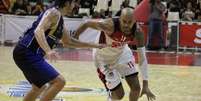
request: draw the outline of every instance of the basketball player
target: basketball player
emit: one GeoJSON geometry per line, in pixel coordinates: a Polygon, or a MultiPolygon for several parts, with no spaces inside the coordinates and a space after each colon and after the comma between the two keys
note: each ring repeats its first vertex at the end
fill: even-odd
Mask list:
{"type": "Polygon", "coordinates": [[[57,53],[57,52],[53,50],[56,44],[62,42],[64,47],[69,47],[92,48],[100,48],[104,45],[99,45],[87,43],[84,43],[71,38],[68,33],[67,29],[64,27],[64,23],[63,18],[62,16],[70,14],[74,6],[74,1],[72,0],[55,0],[55,2],[54,6],[48,9],[44,12],[40,14],[36,21],[32,24],[32,27],[28,29],[20,39],[13,52],[13,57],[16,64],[21,70],[25,76],[28,81],[32,84],[32,88],[25,97],[23,101],[35,101],[37,97],[41,94],[40,99],[40,101],[51,101],[64,86],[65,85],[65,81],[62,75],[57,72],[51,65],[47,63],[43,57],[46,55],[50,60],[57,58],[58,58],[57,53]],[[48,88],[46,88],[45,84],[49,84],[48,88]],[[40,93],[43,92],[42,94],[40,93]]]}
{"type": "Polygon", "coordinates": [[[100,35],[99,43],[103,43],[112,45],[112,47],[106,47],[101,49],[97,49],[94,56],[95,62],[100,79],[102,80],[106,88],[109,93],[109,100],[116,101],[120,100],[124,97],[124,92],[123,87],[121,81],[121,77],[125,78],[130,88],[130,90],[129,101],[137,101],[139,96],[140,96],[140,89],[141,91],[140,84],[138,78],[138,72],[136,69],[134,57],[131,50],[128,46],[128,44],[133,44],[137,45],[137,49],[139,58],[139,64],[141,71],[143,81],[143,85],[141,93],[141,96],[145,94],[147,95],[148,100],[154,100],[155,96],[151,91],[148,86],[148,67],[147,60],[145,52],[144,40],[143,33],[141,33],[134,19],[133,18],[133,9],[131,8],[124,8],[122,11],[120,18],[113,18],[107,19],[100,21],[89,21],[81,25],[77,30],[75,36],[75,38],[79,38],[79,35],[83,32],[88,28],[92,28],[98,30],[103,31],[104,33],[100,35]]]}

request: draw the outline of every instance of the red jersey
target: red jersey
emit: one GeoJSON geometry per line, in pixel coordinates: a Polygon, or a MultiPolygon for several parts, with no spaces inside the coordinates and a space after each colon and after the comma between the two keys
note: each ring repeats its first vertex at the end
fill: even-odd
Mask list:
{"type": "Polygon", "coordinates": [[[95,57],[96,60],[99,60],[96,62],[100,62],[100,61],[106,64],[111,64],[111,65],[115,64],[122,61],[119,60],[125,60],[126,62],[131,60],[133,55],[132,52],[128,46],[128,44],[135,44],[136,46],[136,41],[134,40],[136,28],[136,24],[133,25],[132,29],[131,34],[127,35],[123,34],[121,30],[120,29],[120,23],[118,18],[113,18],[114,27],[114,31],[110,36],[102,32],[99,39],[99,43],[112,45],[112,47],[106,47],[101,49],[97,49],[95,57]]]}
{"type": "MultiPolygon", "coordinates": [[[[135,45],[138,43],[136,42],[138,41],[134,40],[135,35],[134,37],[134,33],[136,32],[136,24],[134,24],[131,30],[131,33],[129,35],[125,35],[120,29],[121,29],[120,26],[119,18],[113,18],[114,27],[114,31],[109,37],[113,40],[112,44],[114,47],[119,45],[117,44],[127,44],[125,43],[135,45]]],[[[107,35],[103,32],[102,31],[99,39],[99,43],[105,44],[109,44],[107,41],[106,36],[109,36],[107,35]]]]}

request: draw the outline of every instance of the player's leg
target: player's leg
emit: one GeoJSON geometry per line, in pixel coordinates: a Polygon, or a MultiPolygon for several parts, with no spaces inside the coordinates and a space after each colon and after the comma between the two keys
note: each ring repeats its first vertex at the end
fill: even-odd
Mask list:
{"type": "Polygon", "coordinates": [[[138,78],[137,73],[132,74],[130,75],[125,77],[126,80],[130,88],[129,101],[137,101],[139,97],[140,91],[141,90],[140,87],[139,79],[138,78]]]}
{"type": "Polygon", "coordinates": [[[47,89],[47,91],[45,91],[41,97],[41,101],[51,101],[56,95],[64,86],[65,85],[65,81],[63,77],[50,65],[44,60],[42,56],[37,55],[28,49],[24,47],[20,46],[16,46],[13,53],[13,57],[17,66],[23,71],[23,73],[28,81],[31,83],[29,84],[34,84],[35,86],[34,85],[31,91],[30,91],[26,97],[25,101],[29,101],[30,98],[33,94],[33,98],[37,98],[35,97],[40,93],[40,89],[37,88],[42,88],[46,83],[50,83],[50,88],[47,89]]]}
{"type": "Polygon", "coordinates": [[[25,95],[24,101],[35,101],[36,98],[40,95],[41,95],[40,97],[40,101],[51,101],[58,93],[63,88],[65,84],[65,82],[64,78],[60,75],[58,75],[58,73],[54,71],[50,67],[48,71],[44,70],[45,68],[41,69],[41,72],[36,70],[35,70],[36,72],[32,74],[32,76],[34,75],[35,77],[28,77],[31,76],[30,74],[28,75],[25,73],[24,73],[26,78],[28,78],[26,79],[30,81],[29,82],[33,84],[32,88],[26,96],[25,95]],[[47,83],[50,85],[48,87],[44,85],[47,83]],[[43,75],[43,77],[41,73],[43,72],[44,71],[43,75]],[[42,95],[41,93],[42,91],[42,95]],[[37,75],[39,76],[36,76],[37,75]]]}
{"type": "Polygon", "coordinates": [[[40,94],[43,96],[40,96],[40,101],[51,101],[58,93],[64,87],[65,83],[65,82],[64,78],[55,71],[54,68],[49,65],[45,62],[41,64],[40,65],[44,68],[38,68],[32,67],[32,69],[30,65],[30,69],[32,70],[27,71],[23,70],[25,76],[30,83],[32,83],[32,88],[25,97],[23,101],[35,101],[35,100],[40,94]],[[49,83],[48,89],[45,85],[47,83],[49,83]],[[42,94],[40,93],[42,92],[42,94]]]}
{"type": "Polygon", "coordinates": [[[124,95],[125,95],[122,84],[121,83],[115,88],[108,91],[112,94],[108,97],[112,100],[110,101],[117,101],[123,99],[124,95]]]}
{"type": "Polygon", "coordinates": [[[134,64],[134,60],[131,61],[126,64],[122,64],[117,67],[117,69],[123,78],[124,76],[125,78],[125,79],[128,84],[130,88],[129,101],[137,101],[140,93],[140,84],[138,78],[138,73],[136,69],[134,64]]]}
{"type": "Polygon", "coordinates": [[[108,100],[111,101],[116,101],[121,100],[124,96],[124,90],[122,85],[121,82],[120,78],[116,70],[111,70],[106,73],[107,74],[102,73],[100,69],[98,67],[98,71],[97,69],[99,76],[99,77],[104,84],[106,89],[107,89],[108,93],[109,93],[108,96],[109,96],[108,100]]]}
{"type": "Polygon", "coordinates": [[[43,92],[43,93],[40,98],[40,101],[50,101],[54,99],[56,95],[60,92],[65,85],[65,81],[64,77],[59,74],[54,68],[55,67],[53,67],[45,61],[42,60],[40,61],[39,62],[34,64],[34,67],[36,68],[33,68],[35,72],[34,73],[35,77],[31,79],[32,81],[30,82],[33,82],[37,87],[41,87],[48,83],[49,85],[47,90],[46,88],[43,92]]]}
{"type": "Polygon", "coordinates": [[[65,85],[65,79],[60,75],[53,80],[49,82],[50,86],[49,87],[46,91],[44,91],[41,97],[40,101],[50,101],[54,99],[56,95],[60,92],[65,85]]]}
{"type": "Polygon", "coordinates": [[[130,88],[129,101],[137,101],[139,97],[140,91],[141,90],[139,81],[138,77],[138,73],[135,66],[135,62],[134,61],[130,61],[132,62],[129,62],[125,68],[124,72],[125,71],[124,75],[125,73],[125,77],[127,84],[128,82],[128,85],[130,88]]]}
{"type": "Polygon", "coordinates": [[[24,101],[35,101],[38,96],[42,93],[45,88],[46,90],[46,86],[44,86],[41,88],[39,88],[33,84],[32,83],[32,88],[31,89],[25,96],[23,100],[24,101]]]}
{"type": "MultiPolygon", "coordinates": [[[[36,99],[41,93],[46,86],[43,86],[39,87],[32,83],[33,76],[34,77],[38,79],[37,74],[36,76],[34,72],[32,71],[34,71],[34,67],[31,65],[34,64],[33,60],[31,60],[35,58],[32,58],[32,52],[31,52],[27,49],[26,48],[19,45],[16,45],[16,46],[13,52],[13,58],[16,64],[20,69],[23,73],[26,78],[32,86],[31,90],[26,94],[23,100],[24,101],[35,101],[36,99]]],[[[40,58],[37,59],[40,60],[40,58]]]]}

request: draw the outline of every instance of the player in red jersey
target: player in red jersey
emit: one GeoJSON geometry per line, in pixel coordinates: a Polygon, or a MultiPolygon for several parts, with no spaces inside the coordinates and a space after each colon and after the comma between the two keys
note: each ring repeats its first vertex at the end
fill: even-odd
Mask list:
{"type": "Polygon", "coordinates": [[[100,43],[102,43],[112,45],[112,47],[108,47],[100,49],[97,49],[94,56],[95,62],[99,76],[106,88],[109,93],[109,100],[116,101],[121,100],[125,94],[123,88],[121,81],[121,77],[125,78],[125,79],[128,84],[130,88],[130,90],[129,101],[137,101],[140,95],[140,90],[141,90],[139,81],[138,76],[138,71],[136,68],[134,57],[131,50],[128,46],[128,44],[133,44],[137,45],[137,49],[139,58],[139,65],[141,72],[143,81],[143,85],[141,93],[141,96],[146,93],[148,100],[154,100],[155,96],[151,91],[148,86],[148,67],[144,43],[144,37],[139,28],[136,22],[133,18],[133,9],[129,8],[126,8],[122,10],[122,12],[120,18],[114,18],[106,19],[102,21],[89,21],[81,25],[77,30],[75,35],[76,39],[80,37],[78,36],[88,28],[92,28],[104,32],[100,35],[99,42],[100,43]]]}

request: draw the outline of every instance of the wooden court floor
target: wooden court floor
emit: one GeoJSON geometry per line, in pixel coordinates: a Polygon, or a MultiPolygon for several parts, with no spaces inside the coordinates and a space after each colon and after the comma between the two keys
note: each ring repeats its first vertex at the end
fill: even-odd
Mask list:
{"type": "MultiPolygon", "coordinates": [[[[201,101],[201,71],[200,64],[201,62],[200,55],[184,54],[161,54],[156,52],[154,53],[148,53],[149,65],[149,72],[150,78],[149,85],[152,90],[156,95],[156,101],[201,101]]],[[[51,63],[65,78],[67,82],[66,86],[63,90],[56,98],[61,98],[67,101],[106,101],[107,95],[104,89],[103,85],[98,78],[96,73],[96,69],[91,58],[91,51],[87,50],[81,50],[77,51],[70,49],[72,50],[59,50],[62,58],[56,62],[51,63]]],[[[10,89],[16,86],[20,81],[24,81],[25,79],[20,70],[16,66],[13,61],[12,56],[12,51],[13,47],[6,47],[0,46],[0,101],[22,101],[22,97],[13,97],[8,93],[10,89]]],[[[129,91],[128,87],[124,80],[122,80],[126,94],[122,101],[128,101],[128,97],[129,91]]],[[[140,97],[139,101],[147,101],[145,96],[141,98],[140,97]]]]}

